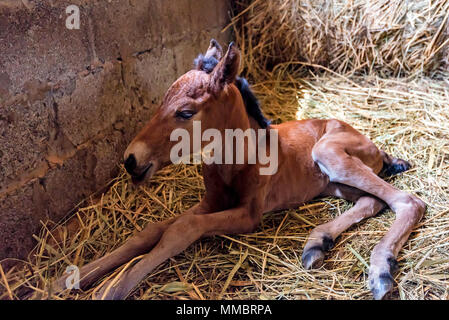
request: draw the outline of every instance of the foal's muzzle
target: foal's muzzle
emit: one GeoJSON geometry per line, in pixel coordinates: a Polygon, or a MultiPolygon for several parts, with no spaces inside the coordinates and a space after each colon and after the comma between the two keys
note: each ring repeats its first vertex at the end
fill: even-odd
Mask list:
{"type": "Polygon", "coordinates": [[[134,155],[132,154],[131,153],[125,161],[124,164],[125,168],[129,174],[133,175],[135,169],[137,165],[137,163],[134,155]]]}
{"type": "Polygon", "coordinates": [[[145,167],[141,169],[140,170],[137,166],[137,162],[135,156],[132,154],[130,154],[124,163],[125,168],[127,171],[131,176],[134,183],[138,183],[144,180],[148,172],[152,166],[152,163],[150,163],[145,167]]]}

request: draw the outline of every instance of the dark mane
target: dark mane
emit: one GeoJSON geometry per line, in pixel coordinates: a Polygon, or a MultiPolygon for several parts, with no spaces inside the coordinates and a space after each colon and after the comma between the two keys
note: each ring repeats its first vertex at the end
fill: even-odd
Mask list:
{"type": "Polygon", "coordinates": [[[271,121],[266,118],[263,114],[258,100],[250,89],[248,81],[244,78],[240,77],[237,77],[235,83],[241,94],[248,114],[250,116],[262,127],[260,128],[266,128],[270,125],[271,121]]]}
{"type": "Polygon", "coordinates": [[[211,73],[219,61],[214,57],[209,57],[207,58],[201,54],[194,60],[194,64],[196,68],[196,69],[204,71],[207,73],[211,73]]]}
{"type": "MultiPolygon", "coordinates": [[[[264,117],[260,105],[259,101],[251,90],[248,82],[245,78],[237,77],[235,83],[241,94],[244,102],[247,113],[264,129],[270,125],[271,121],[264,117]]],[[[206,58],[201,54],[194,60],[194,64],[197,69],[203,71],[207,73],[211,73],[219,61],[213,57],[206,58]]]]}

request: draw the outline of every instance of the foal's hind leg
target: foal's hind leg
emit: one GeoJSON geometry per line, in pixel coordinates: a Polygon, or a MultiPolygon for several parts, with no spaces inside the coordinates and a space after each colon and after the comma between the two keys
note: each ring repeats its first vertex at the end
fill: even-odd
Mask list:
{"type": "Polygon", "coordinates": [[[344,185],[331,183],[322,195],[325,196],[331,195],[351,201],[356,202],[353,207],[335,219],[327,223],[320,225],[313,229],[309,236],[303,252],[302,259],[303,264],[306,269],[318,268],[323,264],[324,258],[324,253],[332,248],[337,237],[348,228],[366,218],[374,216],[385,207],[385,203],[380,200],[357,189],[344,185]]]}
{"type": "Polygon", "coordinates": [[[380,242],[373,250],[370,261],[369,279],[371,291],[376,299],[382,299],[393,287],[392,273],[396,266],[396,258],[400,250],[411,233],[412,229],[422,217],[426,209],[425,203],[418,198],[408,193],[398,190],[379,177],[371,168],[367,166],[358,158],[346,153],[351,146],[347,144],[339,143],[337,138],[341,138],[340,142],[345,140],[345,135],[331,139],[323,139],[313,148],[313,157],[320,167],[329,177],[330,181],[348,185],[367,192],[384,201],[396,214],[396,219],[388,232],[380,242]]]}

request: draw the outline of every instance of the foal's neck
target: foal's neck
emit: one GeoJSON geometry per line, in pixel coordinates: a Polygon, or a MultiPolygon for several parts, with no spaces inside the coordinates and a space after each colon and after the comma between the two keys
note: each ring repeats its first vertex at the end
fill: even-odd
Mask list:
{"type": "Polygon", "coordinates": [[[261,128],[257,121],[248,114],[243,98],[238,88],[234,84],[230,84],[227,89],[224,100],[224,116],[226,120],[222,122],[224,129],[240,129],[244,131],[251,128],[257,131],[257,130],[261,128]]]}
{"type": "MultiPolygon", "coordinates": [[[[234,129],[232,130],[240,129],[244,132],[249,129],[254,130],[257,136],[258,130],[262,128],[253,118],[248,115],[240,92],[235,85],[231,84],[227,89],[227,92],[224,100],[223,106],[225,110],[223,114],[224,121],[221,120],[222,126],[220,131],[224,133],[226,129],[234,129]]],[[[235,177],[254,164],[248,164],[246,155],[244,164],[232,164],[224,164],[225,147],[226,147],[224,142],[222,146],[223,164],[215,164],[207,165],[203,164],[203,170],[209,170],[209,172],[215,172],[214,179],[219,178],[215,175],[218,175],[222,182],[226,185],[231,185],[235,177]]],[[[249,141],[249,139],[245,139],[245,153],[247,154],[249,147],[249,143],[256,144],[256,141],[249,141]]],[[[236,149],[234,144],[234,156],[236,149]]],[[[205,179],[207,179],[208,175],[205,175],[205,179]]]]}

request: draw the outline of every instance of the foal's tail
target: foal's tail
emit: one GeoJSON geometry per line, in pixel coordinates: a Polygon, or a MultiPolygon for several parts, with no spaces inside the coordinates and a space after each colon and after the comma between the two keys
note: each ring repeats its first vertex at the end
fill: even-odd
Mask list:
{"type": "Polygon", "coordinates": [[[379,172],[379,176],[384,177],[386,177],[394,175],[408,170],[412,167],[410,163],[408,161],[401,159],[392,157],[383,151],[381,151],[381,152],[383,159],[383,167],[380,173],[379,172]]]}

